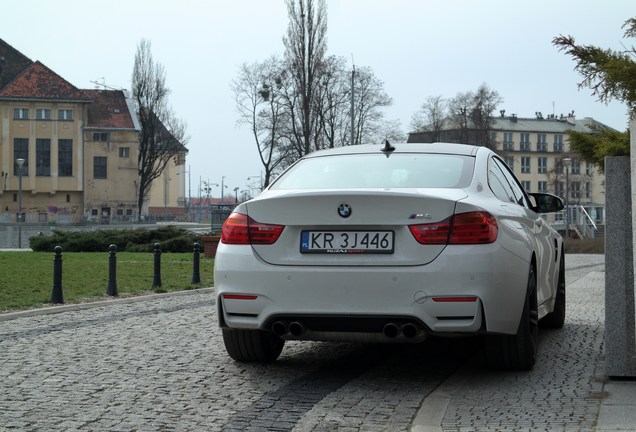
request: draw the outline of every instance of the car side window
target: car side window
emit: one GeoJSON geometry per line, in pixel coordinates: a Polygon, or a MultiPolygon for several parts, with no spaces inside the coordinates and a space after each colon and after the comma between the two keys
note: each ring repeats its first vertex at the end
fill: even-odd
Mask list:
{"type": "Polygon", "coordinates": [[[514,195],[514,202],[524,207],[531,208],[530,204],[527,197],[520,184],[508,167],[504,162],[497,158],[493,158],[494,162],[504,175],[512,190],[514,195]]]}
{"type": "Polygon", "coordinates": [[[488,179],[489,186],[492,191],[498,199],[504,202],[515,202],[514,194],[503,174],[499,168],[496,165],[492,159],[489,164],[488,179]]]}

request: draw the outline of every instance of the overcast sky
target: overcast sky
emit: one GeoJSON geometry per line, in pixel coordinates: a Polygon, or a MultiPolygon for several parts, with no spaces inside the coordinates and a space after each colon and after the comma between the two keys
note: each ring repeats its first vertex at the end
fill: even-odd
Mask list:
{"type": "MultiPolygon", "coordinates": [[[[561,34],[574,36],[578,42],[618,50],[634,41],[623,39],[623,22],[636,15],[633,0],[523,0],[327,0],[328,30],[328,54],[353,59],[357,67],[368,66],[384,84],[386,93],[393,98],[393,105],[385,110],[386,119],[398,119],[407,133],[412,116],[428,96],[454,97],[458,92],[473,91],[484,82],[505,99],[499,108],[526,118],[537,112],[560,115],[574,110],[577,117],[591,117],[621,131],[627,129],[626,107],[618,103],[604,104],[597,102],[588,89],[578,89],[579,75],[573,71],[574,61],[551,45],[552,38],[561,34]]],[[[39,60],[78,88],[95,88],[94,80],[111,87],[130,89],[135,51],[141,38],[150,40],[153,57],[165,67],[168,87],[172,90],[169,101],[178,116],[186,121],[190,138],[187,162],[190,172],[192,197],[198,196],[199,179],[225,185],[226,196],[236,187],[247,189],[247,177],[260,175],[261,169],[256,147],[246,127],[236,125],[237,115],[230,85],[241,64],[264,60],[273,55],[283,56],[282,38],[289,22],[284,0],[112,0],[108,1],[66,0],[61,3],[48,0],[1,1],[0,37],[34,61],[39,60]]],[[[213,187],[213,196],[220,196],[220,187],[213,187]]]]}

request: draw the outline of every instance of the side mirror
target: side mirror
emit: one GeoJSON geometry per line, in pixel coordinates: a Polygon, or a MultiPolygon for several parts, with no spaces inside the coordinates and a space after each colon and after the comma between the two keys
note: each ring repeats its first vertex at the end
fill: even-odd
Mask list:
{"type": "Polygon", "coordinates": [[[564,205],[563,200],[559,197],[555,195],[544,193],[530,193],[528,194],[534,202],[533,209],[536,213],[552,213],[557,212],[563,209],[564,205]]]}

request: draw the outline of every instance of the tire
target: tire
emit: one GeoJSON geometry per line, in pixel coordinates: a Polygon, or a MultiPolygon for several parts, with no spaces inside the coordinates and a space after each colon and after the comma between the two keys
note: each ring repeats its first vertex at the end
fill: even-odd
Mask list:
{"type": "Polygon", "coordinates": [[[274,335],[270,332],[258,330],[228,329],[222,329],[223,339],[226,350],[229,356],[236,361],[241,362],[257,362],[266,363],[275,361],[279,357],[284,345],[284,340],[274,335]]]}
{"type": "Polygon", "coordinates": [[[516,335],[489,335],[486,339],[486,361],[492,368],[507,370],[531,370],[535,364],[538,350],[538,307],[536,285],[536,273],[533,265],[531,264],[528,277],[526,296],[518,329],[516,335]]]}
{"type": "Polygon", "coordinates": [[[559,329],[563,327],[565,321],[566,309],[566,297],[565,274],[564,253],[561,253],[557,286],[556,297],[553,311],[547,314],[541,321],[542,328],[543,327],[555,329],[559,329]]]}

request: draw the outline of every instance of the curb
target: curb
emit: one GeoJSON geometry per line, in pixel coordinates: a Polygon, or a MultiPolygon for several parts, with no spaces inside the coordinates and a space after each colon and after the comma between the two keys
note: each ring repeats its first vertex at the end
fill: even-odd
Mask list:
{"type": "Polygon", "coordinates": [[[211,287],[165,293],[149,294],[132,297],[120,298],[64,305],[52,306],[42,308],[19,311],[14,312],[0,313],[0,322],[8,321],[28,317],[56,314],[74,311],[84,310],[101,307],[105,307],[114,304],[122,304],[133,303],[161,298],[213,293],[215,288],[211,287]]]}

